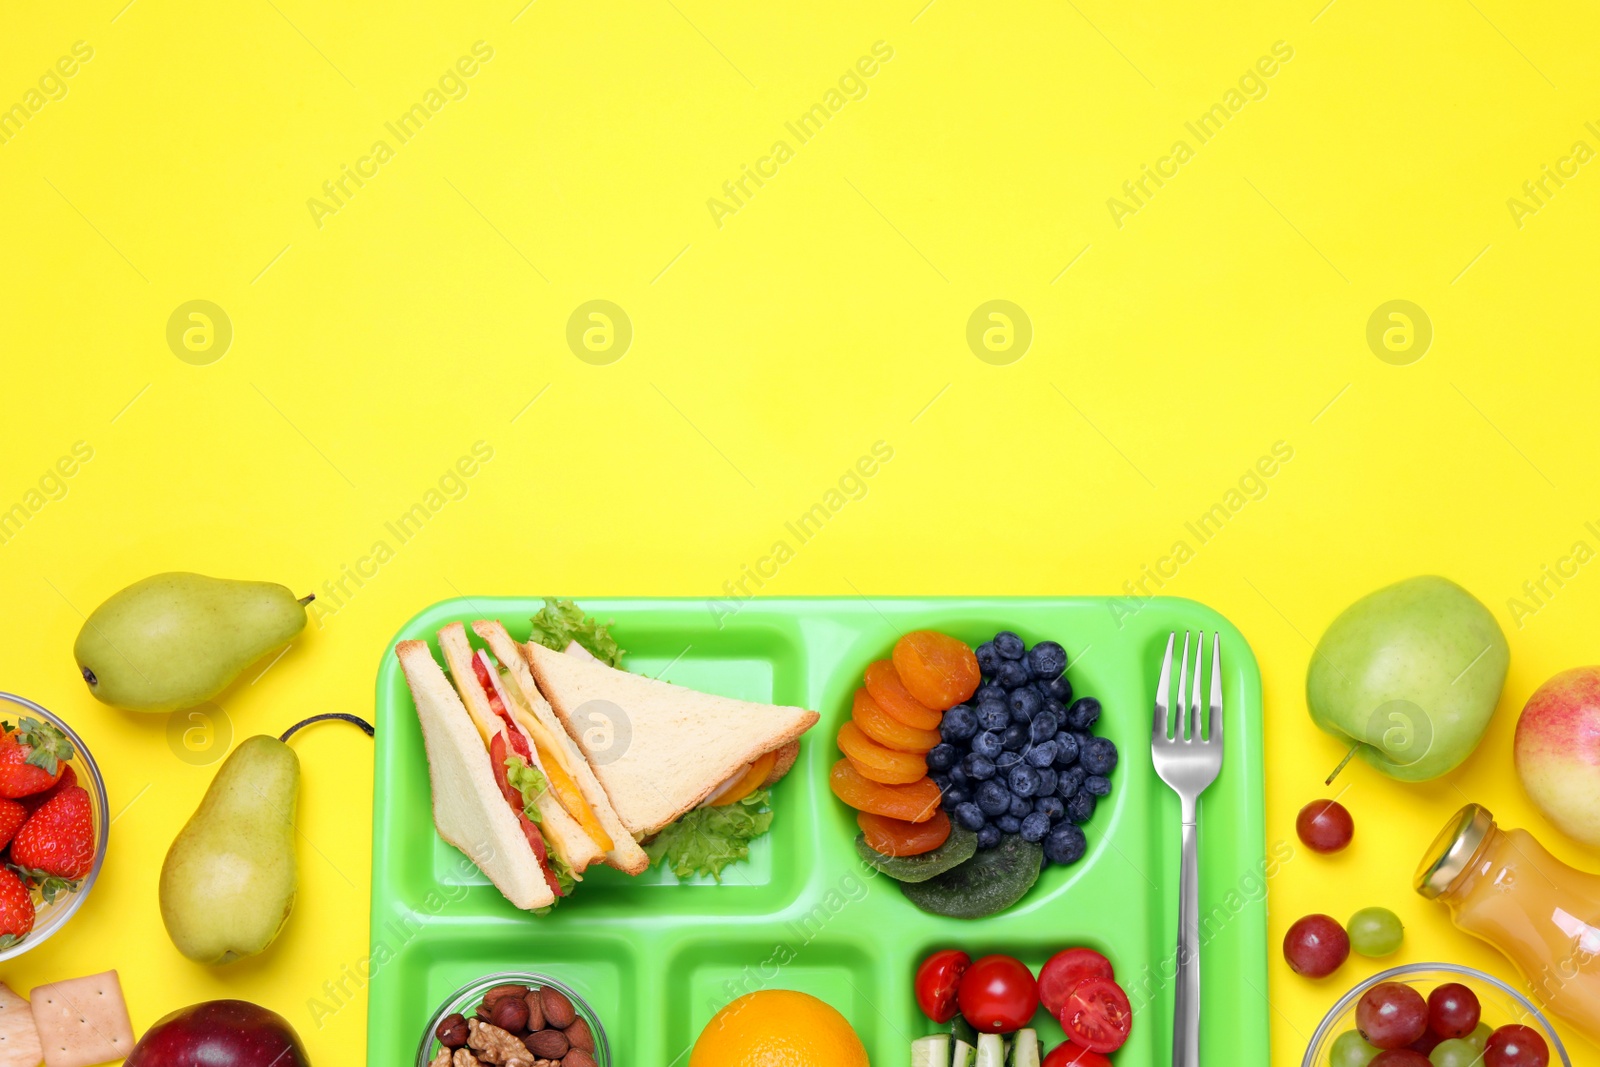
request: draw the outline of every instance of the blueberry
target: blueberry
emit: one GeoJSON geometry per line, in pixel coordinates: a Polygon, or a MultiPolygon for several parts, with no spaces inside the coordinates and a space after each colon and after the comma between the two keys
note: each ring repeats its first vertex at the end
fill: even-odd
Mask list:
{"type": "Polygon", "coordinates": [[[1036,767],[1049,767],[1056,759],[1058,747],[1054,739],[1050,739],[1031,746],[1025,751],[1025,761],[1036,767]]]}
{"type": "Polygon", "coordinates": [[[1070,702],[1074,693],[1070,682],[1064,674],[1060,676],[1041,683],[1046,695],[1063,702],[1070,702]]]}
{"type": "Polygon", "coordinates": [[[971,792],[966,786],[953,785],[944,793],[941,804],[946,811],[953,811],[971,799],[971,792]]]}
{"type": "Polygon", "coordinates": [[[1091,733],[1074,729],[1069,729],[1069,731],[1077,742],[1080,760],[1087,746],[1091,741],[1095,740],[1095,736],[1091,733]]]}
{"type": "Polygon", "coordinates": [[[974,831],[982,829],[987,821],[984,814],[977,804],[969,801],[961,804],[955,810],[955,820],[964,828],[974,831]]]}
{"type": "Polygon", "coordinates": [[[1064,800],[1068,800],[1076,794],[1088,776],[1087,771],[1080,765],[1074,765],[1059,773],[1056,794],[1064,800]]]}
{"type": "Polygon", "coordinates": [[[992,825],[987,825],[977,832],[977,847],[982,850],[989,850],[998,846],[1002,836],[1000,830],[992,825]]]}
{"type": "Polygon", "coordinates": [[[991,674],[999,662],[1000,658],[993,641],[982,643],[975,651],[975,656],[983,674],[991,674]]]}
{"type": "Polygon", "coordinates": [[[1043,710],[1047,711],[1055,717],[1058,723],[1064,724],[1066,720],[1066,705],[1056,698],[1046,695],[1044,699],[1043,710]]]}
{"type": "Polygon", "coordinates": [[[942,794],[950,788],[951,781],[948,774],[936,773],[930,775],[930,779],[940,790],[942,794]]]}
{"type": "Polygon", "coordinates": [[[996,819],[994,825],[999,829],[1002,834],[1016,834],[1020,829],[1021,823],[1019,819],[1009,815],[1003,815],[996,819]]]}
{"type": "Polygon", "coordinates": [[[1054,794],[1059,787],[1059,774],[1054,768],[1038,768],[1039,787],[1036,795],[1041,797],[1047,795],[1054,794]]]}
{"type": "Polygon", "coordinates": [[[1011,797],[1003,783],[998,779],[992,779],[982,783],[974,793],[973,800],[984,814],[991,818],[1006,814],[1010,807],[1011,797]]]}
{"type": "Polygon", "coordinates": [[[1023,818],[1020,828],[1020,833],[1024,841],[1031,842],[1038,842],[1044,839],[1050,830],[1051,824],[1049,817],[1041,812],[1035,812],[1023,818]]]}
{"type": "Polygon", "coordinates": [[[1054,739],[1058,731],[1058,724],[1054,717],[1047,712],[1041,711],[1031,722],[1028,727],[1030,739],[1037,743],[1042,743],[1054,739]]]}
{"type": "Polygon", "coordinates": [[[986,730],[1002,730],[1012,721],[1007,703],[999,700],[985,700],[979,703],[976,718],[977,724],[986,730]]]}
{"type": "Polygon", "coordinates": [[[996,669],[995,678],[999,685],[1009,692],[1026,685],[1030,679],[1027,670],[1018,660],[1003,660],[996,669]]]}
{"type": "Polygon", "coordinates": [[[1002,775],[1008,774],[1011,769],[1023,763],[1023,754],[1019,751],[1006,750],[1000,753],[994,760],[997,772],[1002,775]]]}
{"type": "Polygon", "coordinates": [[[1067,656],[1063,647],[1054,641],[1044,641],[1037,644],[1028,652],[1026,657],[1035,676],[1042,679],[1053,679],[1060,676],[1066,668],[1067,656]]]}
{"type": "Polygon", "coordinates": [[[1039,772],[1033,767],[1023,764],[1011,769],[1008,774],[1008,783],[1012,793],[1021,797],[1032,797],[1039,789],[1039,772]]]}
{"type": "Polygon", "coordinates": [[[972,707],[962,704],[954,707],[945,713],[940,725],[941,738],[947,742],[968,741],[978,730],[978,719],[972,707]]]}
{"type": "Polygon", "coordinates": [[[927,766],[932,771],[940,772],[946,771],[957,762],[958,756],[956,748],[948,743],[941,743],[929,751],[925,757],[927,766]]]}
{"type": "Polygon", "coordinates": [[[1104,776],[1094,775],[1087,778],[1083,785],[1083,789],[1095,797],[1103,797],[1109,795],[1111,788],[1110,780],[1104,776]]]}
{"type": "Polygon", "coordinates": [[[992,682],[984,682],[975,692],[971,699],[974,705],[985,700],[996,700],[1004,702],[1008,696],[1005,689],[999,685],[992,682]]]}
{"type": "Polygon", "coordinates": [[[952,785],[965,787],[971,782],[961,762],[949,768],[948,776],[952,785]]]}
{"type": "Polygon", "coordinates": [[[1092,738],[1081,754],[1080,760],[1089,773],[1102,776],[1108,775],[1117,764],[1118,754],[1115,744],[1107,738],[1092,738]]]}
{"type": "Polygon", "coordinates": [[[1002,735],[1003,747],[1009,751],[1021,752],[1028,744],[1030,739],[1028,726],[1014,723],[1006,728],[1002,735]]]}
{"type": "Polygon", "coordinates": [[[992,760],[1003,748],[1001,735],[993,731],[986,730],[973,738],[971,744],[971,750],[974,755],[981,756],[992,760]]]}
{"type": "Polygon", "coordinates": [[[1077,826],[1066,824],[1055,827],[1044,840],[1044,851],[1047,858],[1053,863],[1066,866],[1075,863],[1085,854],[1087,847],[1086,837],[1077,826]]]}
{"type": "Polygon", "coordinates": [[[1092,818],[1096,804],[1096,797],[1085,789],[1081,789],[1066,801],[1066,815],[1071,822],[1081,824],[1087,822],[1092,818]]]}
{"type": "Polygon", "coordinates": [[[1010,693],[1008,703],[1012,720],[1021,723],[1025,723],[1033,719],[1040,711],[1043,705],[1043,701],[1039,693],[1030,687],[1024,686],[1010,693]]]}
{"type": "Polygon", "coordinates": [[[1019,819],[1025,818],[1034,811],[1035,804],[1032,799],[1012,795],[1010,799],[1007,813],[1019,819]]]}
{"type": "Polygon", "coordinates": [[[1089,731],[1101,716],[1101,703],[1094,697],[1082,697],[1073,702],[1068,709],[1067,716],[1067,724],[1072,730],[1089,731]]]}
{"type": "Polygon", "coordinates": [[[1055,763],[1058,768],[1065,768],[1077,762],[1079,755],[1079,748],[1077,740],[1072,734],[1062,731],[1057,734],[1055,741],[1057,746],[1055,763]]]}
{"type": "Polygon", "coordinates": [[[994,776],[996,769],[992,760],[975,752],[966,757],[964,765],[965,771],[971,781],[980,782],[990,779],[994,776]]]}
{"type": "Polygon", "coordinates": [[[992,643],[997,653],[1002,659],[1010,661],[1020,660],[1025,652],[1025,645],[1021,638],[1013,632],[1007,631],[1002,631],[995,636],[992,643]]]}
{"type": "Polygon", "coordinates": [[[1063,802],[1058,796],[1041,796],[1035,802],[1035,811],[1046,814],[1052,823],[1058,822],[1064,817],[1065,807],[1063,802]]]}

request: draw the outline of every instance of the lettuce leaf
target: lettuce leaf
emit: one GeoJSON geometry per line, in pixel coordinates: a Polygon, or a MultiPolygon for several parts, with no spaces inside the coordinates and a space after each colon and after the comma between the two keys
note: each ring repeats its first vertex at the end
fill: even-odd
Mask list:
{"type": "Polygon", "coordinates": [[[527,818],[536,825],[542,823],[542,816],[537,806],[537,799],[548,787],[548,782],[543,773],[523,760],[520,755],[510,755],[505,762],[508,783],[522,795],[524,806],[523,811],[527,818]]]}
{"type": "Polygon", "coordinates": [[[573,601],[545,597],[543,608],[533,617],[530,640],[556,651],[562,651],[574,640],[598,659],[610,666],[619,668],[624,651],[609,634],[610,623],[602,625],[587,615],[573,601]]]}
{"type": "Polygon", "coordinates": [[[769,791],[759,789],[741,800],[726,806],[697,808],[662,830],[644,849],[653,863],[665,859],[668,866],[679,879],[702,874],[709,874],[718,881],[725,866],[749,857],[749,842],[770,829],[773,814],[768,807],[769,791]]]}

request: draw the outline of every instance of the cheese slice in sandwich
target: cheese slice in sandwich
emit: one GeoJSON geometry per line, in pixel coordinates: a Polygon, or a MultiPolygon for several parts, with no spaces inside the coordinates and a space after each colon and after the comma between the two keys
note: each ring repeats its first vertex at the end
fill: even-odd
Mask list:
{"type": "Polygon", "coordinates": [[[649,867],[650,860],[619,817],[583,752],[568,734],[539,690],[517,645],[499,621],[480,621],[473,623],[473,630],[486,642],[501,665],[503,687],[512,700],[512,712],[531,738],[552,788],[566,810],[604,850],[604,863],[634,876],[649,867]]]}
{"type": "Polygon", "coordinates": [[[552,777],[526,727],[512,711],[514,703],[506,692],[497,667],[485,652],[472,650],[462,624],[456,622],[439,631],[439,641],[454,682],[468,712],[491,749],[492,761],[498,735],[513,775],[523,766],[538,771],[546,786],[538,789],[532,801],[540,817],[536,821],[556,860],[577,880],[590,865],[600,860],[606,851],[567,809],[556,789],[547,786],[552,777]]]}
{"type": "Polygon", "coordinates": [[[797,739],[820,719],[817,713],[802,708],[761,704],[707,694],[610,667],[603,663],[528,643],[519,646],[538,688],[569,735],[583,751],[623,824],[639,840],[655,833],[705,801],[731,780],[762,770],[753,787],[777,780],[773,775],[785,755],[791,767],[797,739]],[[622,717],[607,730],[594,730],[590,717],[622,717]],[[757,763],[773,753],[771,763],[759,768],[757,763]]]}
{"type": "Polygon", "coordinates": [[[428,760],[434,822],[442,839],[462,851],[516,907],[533,910],[551,906],[557,898],[513,808],[509,805],[497,786],[485,741],[424,641],[401,641],[395,651],[414,698],[428,760]]]}

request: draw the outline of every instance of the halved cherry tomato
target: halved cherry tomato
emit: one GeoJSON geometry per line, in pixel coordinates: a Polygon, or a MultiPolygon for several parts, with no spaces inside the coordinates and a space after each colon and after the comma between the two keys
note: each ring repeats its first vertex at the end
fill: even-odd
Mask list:
{"type": "Polygon", "coordinates": [[[1112,1067],[1112,1061],[1105,1056],[1067,1041],[1053,1050],[1043,1061],[1042,1067],[1112,1067]]]}
{"type": "Polygon", "coordinates": [[[948,816],[939,809],[927,822],[915,823],[886,817],[867,812],[858,812],[857,821],[867,845],[883,856],[901,857],[925,854],[943,845],[951,833],[951,824],[948,816]]]}
{"type": "Polygon", "coordinates": [[[927,775],[926,759],[919,755],[887,748],[868,737],[853,721],[843,724],[838,735],[838,745],[840,749],[863,776],[880,783],[898,785],[914,782],[927,775]]]}
{"type": "Polygon", "coordinates": [[[926,958],[918,968],[915,979],[915,994],[919,1007],[930,1020],[937,1023],[947,1023],[957,1015],[957,992],[961,978],[971,962],[969,955],[959,950],[945,949],[934,953],[926,958]]]}
{"type": "Polygon", "coordinates": [[[1041,1003],[1050,1014],[1058,1017],[1068,997],[1079,982],[1092,977],[1114,979],[1114,971],[1108,959],[1094,950],[1076,946],[1057,953],[1049,959],[1040,971],[1038,982],[1041,1003]]]}
{"type": "Polygon", "coordinates": [[[943,717],[942,711],[930,708],[917,701],[905,687],[892,661],[878,660],[869,665],[865,672],[865,687],[874,700],[889,714],[907,726],[924,730],[937,730],[943,717]]]}
{"type": "Polygon", "coordinates": [[[981,681],[981,671],[973,650],[959,639],[933,631],[923,630],[906,634],[894,646],[892,658],[899,677],[910,694],[923,705],[943,711],[971,697],[981,681]]]}
{"type": "Polygon", "coordinates": [[[868,737],[886,747],[900,751],[924,754],[941,742],[941,736],[937,731],[917,729],[906,725],[884,711],[864,688],[856,691],[853,699],[852,719],[868,737]]]}
{"type": "Polygon", "coordinates": [[[830,787],[837,797],[851,808],[915,823],[928,822],[940,808],[941,790],[928,777],[907,785],[886,785],[866,779],[845,759],[840,759],[830,771],[830,787]]]}
{"type": "Polygon", "coordinates": [[[987,1033],[1009,1033],[1027,1025],[1039,1006],[1035,979],[1031,971],[1015,958],[1003,955],[989,955],[976,960],[962,976],[958,991],[958,1001],[961,1013],[977,1031],[987,1033]]]}
{"type": "Polygon", "coordinates": [[[1125,993],[1113,980],[1101,977],[1092,977],[1079,982],[1069,995],[1059,1015],[1060,1022],[1068,1037],[1074,1042],[1094,1052],[1105,1053],[1113,1052],[1126,1042],[1131,1028],[1131,1006],[1125,993]]]}

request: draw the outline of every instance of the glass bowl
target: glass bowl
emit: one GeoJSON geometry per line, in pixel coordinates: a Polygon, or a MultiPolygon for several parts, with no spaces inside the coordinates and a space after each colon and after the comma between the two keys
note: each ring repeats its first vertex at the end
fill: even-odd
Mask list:
{"type": "Polygon", "coordinates": [[[550,976],[535,972],[501,972],[485,976],[460,988],[443,1002],[423,1030],[417,1053],[416,1067],[427,1067],[441,1047],[435,1037],[436,1028],[449,1015],[457,1013],[470,1016],[487,992],[496,986],[513,983],[537,988],[550,987],[565,995],[574,1007],[577,1017],[586,1021],[594,1038],[596,1049],[593,1055],[599,1067],[611,1067],[608,1041],[600,1018],[583,998],[569,987],[550,976]]]}
{"type": "Polygon", "coordinates": [[[33,930],[18,942],[0,951],[0,963],[19,956],[45,941],[65,925],[83,904],[99,875],[106,853],[110,821],[107,816],[108,800],[103,779],[92,756],[78,735],[61,719],[36,703],[16,695],[0,692],[0,718],[13,721],[23,716],[36,717],[55,726],[68,738],[74,750],[74,756],[67,761],[90,798],[92,827],[95,839],[95,857],[91,869],[76,892],[59,896],[52,904],[36,897],[36,915],[33,930]]]}
{"type": "Polygon", "coordinates": [[[1571,1067],[1571,1062],[1561,1041],[1544,1015],[1528,998],[1508,984],[1484,972],[1465,966],[1443,963],[1420,963],[1396,967],[1372,976],[1349,990],[1326,1014],[1313,1036],[1302,1061],[1302,1067],[1328,1067],[1331,1048],[1336,1038],[1346,1031],[1355,1029],[1355,1012],[1357,1003],[1367,990],[1380,983],[1392,981],[1414,986],[1425,997],[1438,985],[1454,982],[1467,986],[1479,999],[1482,1009],[1482,1021],[1494,1029],[1514,1022],[1529,1026],[1540,1033],[1550,1047],[1552,1066],[1571,1067]]]}

